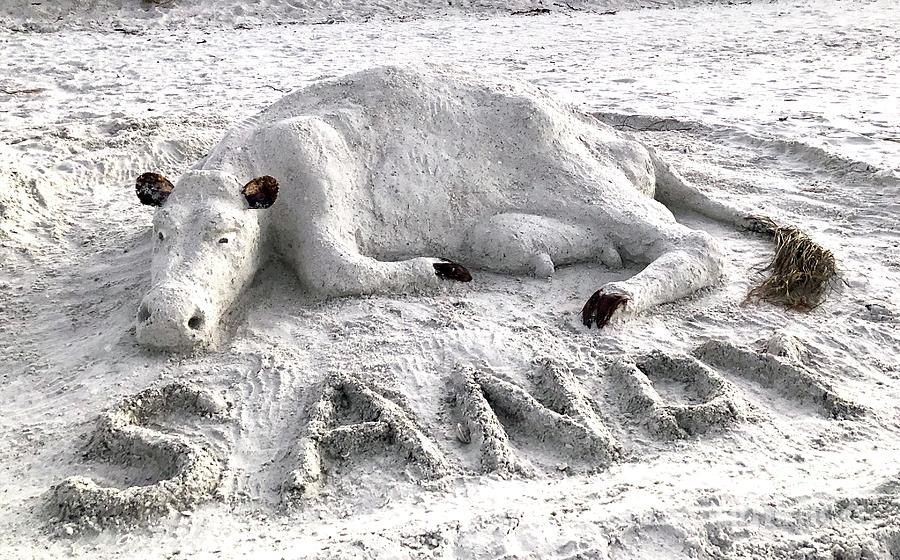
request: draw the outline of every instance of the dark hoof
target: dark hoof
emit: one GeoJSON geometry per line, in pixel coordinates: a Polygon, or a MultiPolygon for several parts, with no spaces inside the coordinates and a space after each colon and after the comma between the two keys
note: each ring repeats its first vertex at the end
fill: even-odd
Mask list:
{"type": "Polygon", "coordinates": [[[436,276],[442,279],[459,281],[460,282],[469,282],[472,280],[472,276],[466,268],[459,264],[449,261],[444,262],[434,263],[433,264],[436,276]]]}
{"type": "Polygon", "coordinates": [[[604,293],[602,289],[595,292],[587,301],[582,310],[582,323],[590,329],[594,321],[599,329],[607,325],[613,314],[620,306],[625,306],[630,299],[628,295],[617,293],[604,293]]]}

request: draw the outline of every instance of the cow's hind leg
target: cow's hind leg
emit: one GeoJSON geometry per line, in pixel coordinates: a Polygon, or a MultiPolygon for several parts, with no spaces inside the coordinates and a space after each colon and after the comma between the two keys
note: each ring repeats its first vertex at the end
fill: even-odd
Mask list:
{"type": "Polygon", "coordinates": [[[721,277],[724,265],[722,252],[711,236],[703,232],[693,230],[674,222],[661,221],[643,222],[631,219],[630,226],[620,240],[622,250],[631,261],[650,261],[643,270],[627,280],[608,283],[594,293],[583,307],[582,314],[583,323],[589,327],[594,324],[601,328],[616,316],[638,313],[660,304],[675,301],[691,294],[700,289],[716,284],[721,277]]]}
{"type": "Polygon", "coordinates": [[[598,260],[613,268],[621,267],[621,258],[612,244],[599,229],[575,223],[564,222],[550,217],[519,213],[502,213],[494,216],[478,225],[469,232],[466,241],[467,263],[479,268],[503,273],[532,274],[538,277],[547,277],[553,274],[556,266],[598,260]]]}

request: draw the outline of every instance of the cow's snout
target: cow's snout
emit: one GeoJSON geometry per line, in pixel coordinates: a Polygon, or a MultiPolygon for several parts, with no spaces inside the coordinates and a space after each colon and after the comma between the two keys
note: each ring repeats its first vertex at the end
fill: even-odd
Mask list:
{"type": "Polygon", "coordinates": [[[209,336],[208,314],[203,305],[198,303],[187,289],[158,288],[150,291],[143,299],[138,310],[137,317],[136,337],[141,344],[158,347],[186,347],[208,342],[209,336]]]}
{"type": "MultiPolygon", "coordinates": [[[[188,329],[196,331],[202,330],[205,323],[205,313],[201,310],[198,307],[187,321],[186,325],[188,329]]],[[[148,323],[154,317],[154,313],[151,310],[151,302],[144,300],[141,305],[138,314],[138,323],[143,324],[148,323]]],[[[158,317],[162,314],[158,313],[155,315],[158,317]]]]}

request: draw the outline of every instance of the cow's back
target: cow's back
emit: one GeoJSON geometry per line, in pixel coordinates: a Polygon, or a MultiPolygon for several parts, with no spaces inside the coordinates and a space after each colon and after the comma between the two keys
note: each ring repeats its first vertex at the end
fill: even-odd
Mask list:
{"type": "Polygon", "coordinates": [[[459,242],[454,237],[488,214],[510,210],[549,214],[566,214],[566,206],[596,203],[595,185],[628,182],[628,161],[622,161],[620,146],[629,144],[611,128],[590,121],[528,83],[460,73],[446,68],[411,69],[379,67],[340,78],[319,82],[286,96],[224,138],[209,164],[216,167],[215,158],[238,152],[253,130],[260,130],[291,118],[317,116],[340,131],[363,169],[365,197],[370,201],[380,231],[365,232],[373,253],[390,254],[392,238],[398,233],[422,242],[420,249],[439,250],[459,242]]]}

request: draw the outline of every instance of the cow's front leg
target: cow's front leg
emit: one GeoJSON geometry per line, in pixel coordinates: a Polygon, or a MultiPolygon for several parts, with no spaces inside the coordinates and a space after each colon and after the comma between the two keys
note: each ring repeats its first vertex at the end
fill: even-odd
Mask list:
{"type": "Polygon", "coordinates": [[[290,261],[298,275],[310,290],[326,296],[335,296],[414,291],[435,287],[443,280],[468,281],[472,278],[463,266],[438,258],[420,257],[397,262],[381,261],[361,254],[354,236],[355,222],[367,213],[368,197],[359,179],[363,173],[357,153],[347,142],[343,134],[319,117],[296,117],[267,128],[254,142],[260,159],[277,172],[286,194],[283,202],[274,206],[272,220],[281,253],[290,261]]]}
{"type": "Polygon", "coordinates": [[[608,283],[595,292],[588,300],[582,310],[582,323],[589,328],[594,324],[601,328],[619,316],[643,312],[653,306],[674,301],[687,296],[700,289],[716,284],[721,277],[723,270],[723,255],[715,241],[706,233],[692,230],[674,223],[657,232],[657,239],[647,245],[658,247],[656,254],[647,255],[652,261],[640,272],[627,280],[608,283]]]}
{"type": "Polygon", "coordinates": [[[318,244],[315,249],[298,254],[294,260],[295,268],[308,289],[320,295],[331,297],[385,293],[401,293],[425,291],[436,288],[443,282],[450,281],[468,282],[473,278],[464,266],[444,259],[428,257],[420,257],[399,261],[381,261],[361,254],[353,247],[332,241],[318,244]]]}
{"type": "Polygon", "coordinates": [[[465,267],[458,263],[445,259],[440,259],[440,261],[432,264],[437,277],[442,279],[463,282],[469,282],[473,279],[470,273],[465,267]]]}

